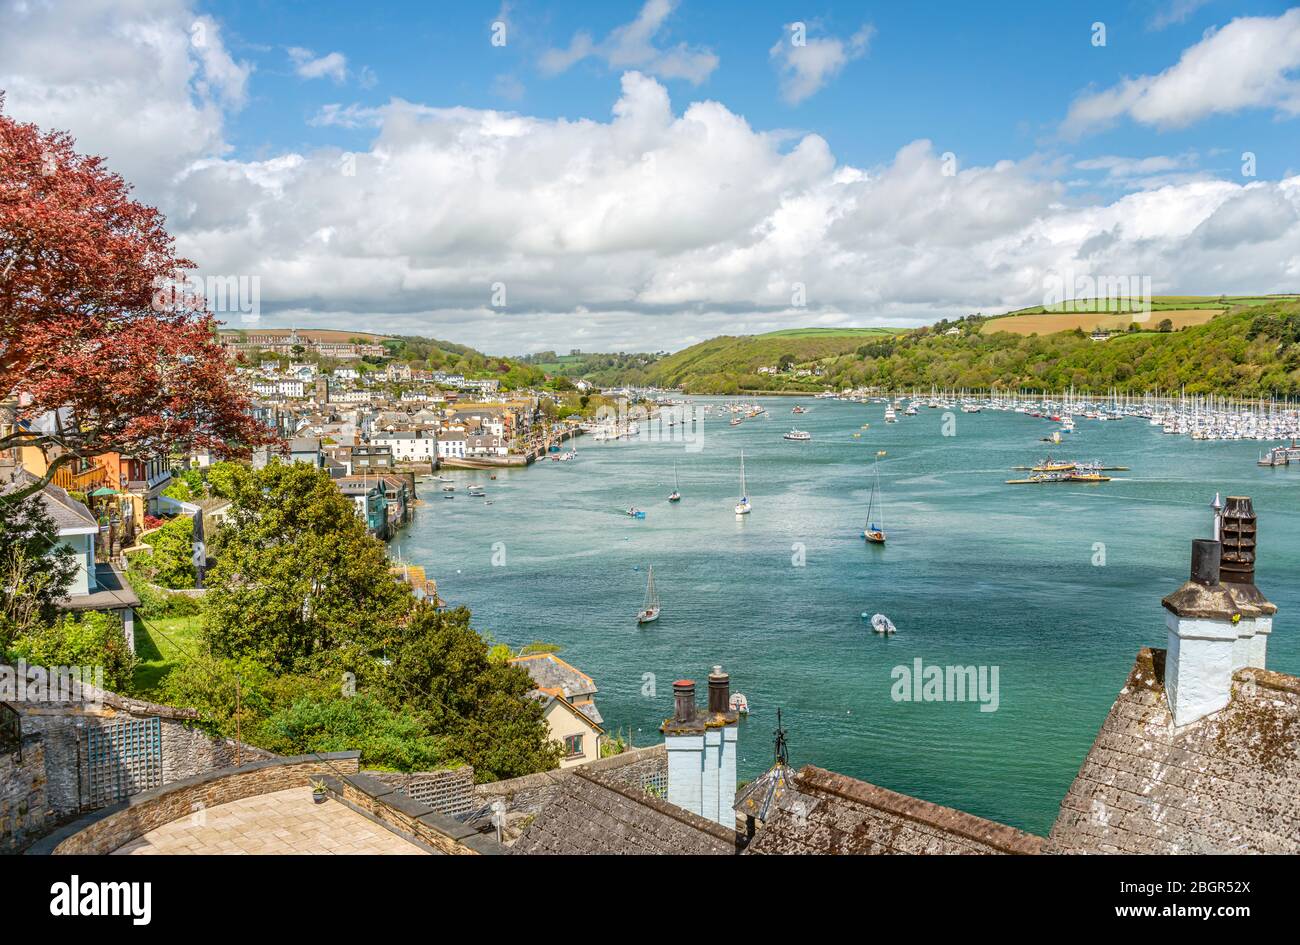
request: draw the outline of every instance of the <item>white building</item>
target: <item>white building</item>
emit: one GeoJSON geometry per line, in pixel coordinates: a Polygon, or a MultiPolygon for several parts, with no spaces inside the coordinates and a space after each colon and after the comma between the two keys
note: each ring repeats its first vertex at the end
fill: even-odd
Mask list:
{"type": "Polygon", "coordinates": [[[432,432],[419,433],[410,431],[377,432],[370,440],[371,445],[390,447],[395,461],[402,462],[431,463],[440,455],[438,437],[432,432]]]}
{"type": "Polygon", "coordinates": [[[466,457],[467,437],[463,432],[444,432],[436,439],[438,459],[462,459],[466,457]]]}

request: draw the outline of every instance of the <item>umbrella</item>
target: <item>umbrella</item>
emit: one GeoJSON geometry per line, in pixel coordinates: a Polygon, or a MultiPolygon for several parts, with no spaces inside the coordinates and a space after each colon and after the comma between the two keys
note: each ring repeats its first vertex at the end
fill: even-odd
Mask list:
{"type": "Polygon", "coordinates": [[[108,487],[100,487],[91,493],[92,497],[98,497],[119,495],[120,493],[117,491],[108,487]]]}

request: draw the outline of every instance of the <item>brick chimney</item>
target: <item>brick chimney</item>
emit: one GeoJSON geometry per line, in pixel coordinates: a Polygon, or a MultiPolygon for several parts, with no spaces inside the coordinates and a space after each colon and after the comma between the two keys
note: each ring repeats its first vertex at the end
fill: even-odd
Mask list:
{"type": "Polygon", "coordinates": [[[668,752],[668,802],[728,827],[735,826],[734,804],[735,800],[738,714],[730,710],[729,676],[718,666],[714,666],[708,678],[708,712],[702,716],[696,711],[695,681],[683,679],[674,683],[674,715],[661,726],[668,752]]]}
{"type": "Polygon", "coordinates": [[[1233,670],[1249,667],[1265,668],[1267,642],[1272,630],[1273,617],[1277,609],[1255,585],[1254,576],[1257,557],[1257,519],[1250,497],[1229,497],[1221,510],[1216,513],[1216,528],[1223,548],[1221,578],[1241,613],[1237,626],[1237,639],[1233,652],[1233,670]]]}
{"type": "Polygon", "coordinates": [[[1234,649],[1236,645],[1241,612],[1230,590],[1221,581],[1223,545],[1216,540],[1198,539],[1192,542],[1191,576],[1183,586],[1162,600],[1165,609],[1168,638],[1165,672],[1165,691],[1176,726],[1184,726],[1222,709],[1228,704],[1231,694],[1234,649]]]}

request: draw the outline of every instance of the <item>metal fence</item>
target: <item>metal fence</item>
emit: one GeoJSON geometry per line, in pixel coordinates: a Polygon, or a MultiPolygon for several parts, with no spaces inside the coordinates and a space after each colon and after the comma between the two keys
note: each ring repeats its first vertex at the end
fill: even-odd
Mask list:
{"type": "Polygon", "coordinates": [[[162,784],[161,720],[156,717],[133,720],[87,729],[85,745],[87,805],[96,808],[162,784]]]}

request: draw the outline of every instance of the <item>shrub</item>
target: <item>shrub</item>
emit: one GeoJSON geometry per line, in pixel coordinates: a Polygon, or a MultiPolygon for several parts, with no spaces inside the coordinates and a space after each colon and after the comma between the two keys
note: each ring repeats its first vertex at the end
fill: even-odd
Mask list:
{"type": "Polygon", "coordinates": [[[30,664],[45,666],[77,666],[102,667],[105,687],[114,691],[123,691],[129,687],[137,660],[127,643],[121,619],[112,613],[88,612],[80,615],[65,615],[55,622],[19,637],[12,643],[13,656],[24,658],[30,664]]]}
{"type": "Polygon", "coordinates": [[[428,733],[426,726],[413,713],[391,710],[367,694],[349,698],[301,699],[272,715],[259,726],[256,737],[259,745],[277,753],[287,755],[321,752],[360,750],[364,767],[405,771],[428,770],[439,766],[443,760],[438,739],[428,733]]]}

